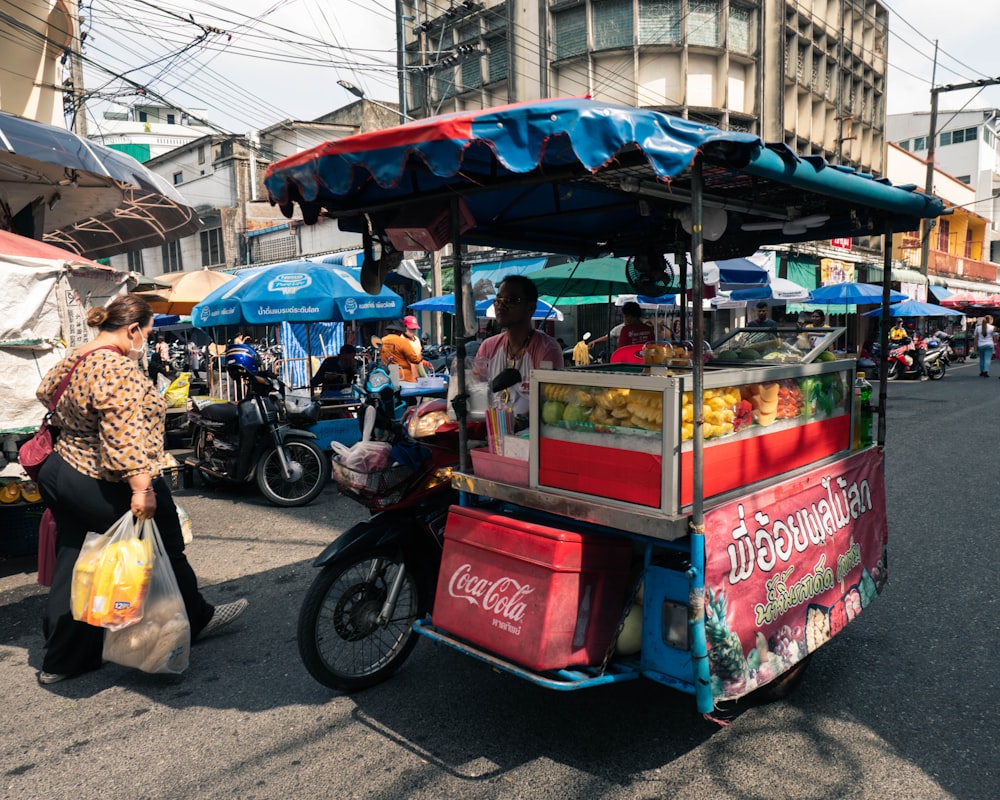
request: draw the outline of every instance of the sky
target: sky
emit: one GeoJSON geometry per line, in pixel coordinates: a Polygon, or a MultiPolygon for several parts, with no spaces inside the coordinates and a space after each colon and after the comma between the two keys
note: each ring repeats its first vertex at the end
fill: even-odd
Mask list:
{"type": "MultiPolygon", "coordinates": [[[[370,100],[398,102],[395,66],[394,0],[249,0],[226,4],[212,0],[84,0],[88,21],[86,89],[95,93],[88,106],[89,125],[96,128],[109,102],[134,100],[136,84],[182,108],[202,112],[221,129],[241,133],[288,119],[312,119],[356,99],[335,83],[344,79],[363,89],[370,100]],[[125,74],[134,84],[123,83],[112,74],[125,74]]],[[[890,11],[887,93],[887,113],[929,110],[935,39],[939,47],[936,86],[1000,77],[1000,19],[993,0],[883,0],[890,11]]],[[[1000,108],[1000,85],[981,90],[941,93],[940,109],[1000,108]]],[[[444,9],[450,0],[428,0],[444,9]]]]}

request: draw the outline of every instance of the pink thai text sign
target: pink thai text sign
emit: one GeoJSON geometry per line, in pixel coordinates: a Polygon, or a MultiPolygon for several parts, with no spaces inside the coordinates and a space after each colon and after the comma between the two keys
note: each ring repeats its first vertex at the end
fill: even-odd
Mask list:
{"type": "Polygon", "coordinates": [[[777,677],[842,630],[879,594],[887,578],[886,561],[887,526],[882,449],[873,447],[705,511],[706,548],[705,617],[713,691],[720,700],[742,696],[777,677]]]}

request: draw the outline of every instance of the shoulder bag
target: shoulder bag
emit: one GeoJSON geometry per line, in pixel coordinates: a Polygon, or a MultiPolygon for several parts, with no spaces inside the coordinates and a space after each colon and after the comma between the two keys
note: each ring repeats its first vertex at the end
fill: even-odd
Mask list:
{"type": "Polygon", "coordinates": [[[68,385],[74,371],[85,358],[100,349],[117,350],[112,347],[101,347],[89,351],[80,357],[60,383],[53,396],[48,411],[44,417],[37,433],[19,448],[18,460],[24,470],[33,481],[37,481],[40,470],[45,461],[53,450],[53,445],[59,430],[51,428],[49,424],[51,416],[68,385]]]}

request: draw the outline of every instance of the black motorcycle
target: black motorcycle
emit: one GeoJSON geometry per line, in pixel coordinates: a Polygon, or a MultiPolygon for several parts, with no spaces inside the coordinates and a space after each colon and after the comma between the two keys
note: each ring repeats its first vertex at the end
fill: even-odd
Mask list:
{"type": "Polygon", "coordinates": [[[277,506],[289,507],[307,504],[320,494],[330,478],[330,465],[327,457],[316,443],[316,435],[307,429],[319,419],[320,404],[312,399],[286,395],[284,384],[270,373],[241,375],[247,390],[244,398],[237,403],[222,403],[199,397],[190,398],[188,419],[192,438],[193,454],[184,460],[186,465],[197,469],[203,480],[210,485],[217,482],[246,483],[254,480],[266,499],[277,506]]]}

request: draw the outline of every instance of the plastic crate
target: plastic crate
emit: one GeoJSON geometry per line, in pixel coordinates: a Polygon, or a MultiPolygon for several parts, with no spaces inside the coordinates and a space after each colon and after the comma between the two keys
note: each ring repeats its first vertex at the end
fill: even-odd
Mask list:
{"type": "Polygon", "coordinates": [[[470,450],[474,473],[479,477],[507,484],[521,486],[529,486],[529,462],[492,453],[486,448],[470,450]]]}
{"type": "Polygon", "coordinates": [[[0,556],[15,557],[34,555],[38,550],[39,527],[44,508],[40,502],[32,504],[20,504],[9,506],[0,506],[0,556]]]}

